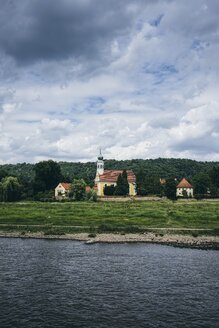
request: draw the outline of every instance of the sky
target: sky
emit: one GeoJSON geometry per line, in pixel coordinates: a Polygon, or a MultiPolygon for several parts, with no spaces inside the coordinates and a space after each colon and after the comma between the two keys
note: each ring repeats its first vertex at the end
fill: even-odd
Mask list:
{"type": "Polygon", "coordinates": [[[59,161],[95,161],[101,147],[104,158],[116,159],[151,158],[187,158],[204,161],[219,161],[219,0],[42,0],[0,0],[0,164],[7,163],[35,162],[51,159],[59,161]]]}

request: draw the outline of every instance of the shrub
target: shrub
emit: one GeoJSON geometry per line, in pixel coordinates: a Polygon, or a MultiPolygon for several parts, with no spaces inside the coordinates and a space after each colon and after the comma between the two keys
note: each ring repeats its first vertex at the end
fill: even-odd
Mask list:
{"type": "Polygon", "coordinates": [[[44,235],[65,235],[65,232],[64,231],[52,228],[44,231],[44,235]]]}
{"type": "Polygon", "coordinates": [[[115,192],[115,186],[114,185],[110,185],[110,186],[105,185],[104,190],[104,195],[109,196],[113,196],[115,192]]]}
{"type": "Polygon", "coordinates": [[[98,228],[98,232],[111,232],[116,230],[116,229],[112,224],[108,223],[103,223],[99,225],[98,228]]]}
{"type": "Polygon", "coordinates": [[[96,202],[97,200],[97,193],[93,190],[89,190],[91,191],[86,192],[85,198],[87,201],[91,201],[96,202]]]}
{"type": "Polygon", "coordinates": [[[70,197],[72,196],[73,200],[78,201],[82,201],[82,200],[86,199],[86,184],[84,180],[82,179],[74,179],[71,186],[70,197]]]}

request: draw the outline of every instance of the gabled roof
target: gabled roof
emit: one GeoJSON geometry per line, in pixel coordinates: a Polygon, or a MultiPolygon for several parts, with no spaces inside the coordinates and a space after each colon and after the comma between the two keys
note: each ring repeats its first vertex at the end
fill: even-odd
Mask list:
{"type": "MultiPolygon", "coordinates": [[[[117,181],[119,174],[122,174],[123,170],[104,170],[104,173],[101,175],[99,175],[99,181],[102,182],[117,182],[117,181]]],[[[131,170],[126,170],[127,174],[128,182],[131,183],[135,183],[136,181],[136,177],[133,171],[131,170]]]]}
{"type": "Polygon", "coordinates": [[[193,187],[184,177],[177,186],[176,188],[193,188],[193,187]]]}
{"type": "Polygon", "coordinates": [[[63,183],[60,183],[63,187],[65,190],[70,190],[71,188],[71,183],[61,182],[63,183]]]}

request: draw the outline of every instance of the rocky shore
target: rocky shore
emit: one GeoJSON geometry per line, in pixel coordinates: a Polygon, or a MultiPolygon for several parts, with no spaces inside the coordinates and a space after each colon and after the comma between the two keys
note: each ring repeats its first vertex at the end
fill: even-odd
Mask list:
{"type": "Polygon", "coordinates": [[[50,239],[73,240],[82,241],[87,244],[102,243],[153,243],[173,246],[178,247],[183,247],[203,249],[210,249],[219,250],[219,236],[199,236],[195,237],[190,235],[186,235],[168,234],[161,235],[154,233],[132,234],[106,233],[96,234],[98,235],[84,233],[80,233],[59,235],[46,235],[42,232],[34,233],[27,233],[23,234],[18,232],[0,232],[0,237],[32,238],[45,239],[50,239]]]}

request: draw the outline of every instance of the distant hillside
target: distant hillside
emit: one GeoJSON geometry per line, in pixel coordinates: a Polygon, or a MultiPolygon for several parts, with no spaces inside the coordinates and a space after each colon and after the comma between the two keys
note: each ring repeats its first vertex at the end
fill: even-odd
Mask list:
{"type": "MultiPolygon", "coordinates": [[[[189,179],[199,172],[207,172],[214,166],[219,165],[219,162],[203,162],[187,159],[173,159],[160,158],[156,159],[149,159],[145,160],[141,159],[126,160],[122,161],[112,160],[105,160],[105,169],[132,169],[136,174],[141,166],[149,176],[154,175],[165,178],[173,176],[179,179],[185,177],[189,179]]],[[[69,162],[59,162],[65,180],[70,181],[74,178],[84,178],[87,183],[92,183],[94,179],[96,171],[96,163],[94,162],[81,163],[69,162]]],[[[10,164],[0,165],[0,170],[3,169],[10,175],[14,175],[20,178],[22,181],[29,182],[33,181],[34,177],[34,164],[20,163],[22,164],[10,164]]]]}

